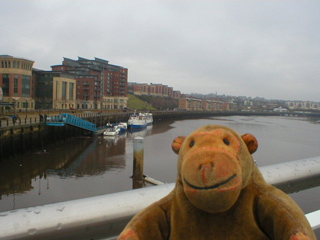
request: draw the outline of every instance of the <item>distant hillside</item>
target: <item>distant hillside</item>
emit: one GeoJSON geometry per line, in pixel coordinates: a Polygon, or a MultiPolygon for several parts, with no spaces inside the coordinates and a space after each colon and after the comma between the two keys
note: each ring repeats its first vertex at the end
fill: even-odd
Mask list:
{"type": "Polygon", "coordinates": [[[128,94],[129,99],[128,106],[130,109],[144,110],[146,106],[140,105],[141,104],[149,104],[147,105],[153,108],[151,109],[147,109],[145,110],[162,109],[171,109],[178,108],[178,99],[171,98],[165,97],[160,97],[144,95],[141,96],[128,94]],[[136,108],[132,107],[131,109],[131,104],[136,108]],[[130,103],[131,99],[133,103],[130,103]]]}
{"type": "Polygon", "coordinates": [[[136,96],[131,94],[129,94],[127,95],[129,99],[127,105],[128,108],[132,110],[155,110],[155,109],[152,105],[145,101],[140,99],[136,96]]]}

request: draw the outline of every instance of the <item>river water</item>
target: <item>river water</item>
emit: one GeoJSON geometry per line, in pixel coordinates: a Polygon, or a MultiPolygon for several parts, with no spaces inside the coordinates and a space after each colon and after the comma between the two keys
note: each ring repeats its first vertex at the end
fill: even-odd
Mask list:
{"type": "MultiPolygon", "coordinates": [[[[314,119],[291,117],[233,116],[202,119],[167,121],[160,121],[140,132],[128,133],[115,137],[79,137],[60,144],[56,144],[40,151],[28,154],[13,160],[0,163],[0,212],[10,210],[87,197],[133,189],[132,175],[133,161],[133,138],[139,136],[144,137],[144,174],[163,182],[175,182],[177,172],[176,167],[177,157],[171,149],[171,142],[176,136],[187,135],[199,127],[208,124],[218,124],[227,126],[236,130],[239,134],[250,133],[256,137],[259,143],[259,148],[253,156],[259,166],[274,164],[281,162],[290,161],[312,157],[320,156],[320,124],[314,119]]],[[[320,209],[320,187],[311,189],[290,195],[300,206],[305,213],[320,209]]]]}

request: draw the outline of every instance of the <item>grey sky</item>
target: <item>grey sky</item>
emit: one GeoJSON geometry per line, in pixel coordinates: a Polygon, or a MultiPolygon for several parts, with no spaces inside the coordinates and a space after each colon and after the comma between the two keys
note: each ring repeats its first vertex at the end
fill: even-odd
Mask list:
{"type": "Polygon", "coordinates": [[[96,57],[109,60],[111,64],[119,65],[129,69],[129,82],[148,83],[162,83],[184,93],[214,93],[239,96],[260,97],[271,99],[320,101],[319,87],[320,69],[320,1],[268,1],[168,0],[133,0],[87,0],[60,0],[22,1],[0,0],[1,37],[0,42],[0,53],[35,60],[35,68],[50,70],[50,66],[61,64],[64,57],[75,59],[79,56],[90,59],[96,57]]]}

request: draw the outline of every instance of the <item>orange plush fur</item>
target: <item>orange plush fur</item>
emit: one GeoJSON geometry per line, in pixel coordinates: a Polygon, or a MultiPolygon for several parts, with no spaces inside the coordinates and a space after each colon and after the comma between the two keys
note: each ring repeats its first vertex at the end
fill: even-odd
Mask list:
{"type": "Polygon", "coordinates": [[[128,224],[121,234],[119,239],[149,240],[170,239],[184,240],[189,239],[227,239],[231,240],[238,239],[248,239],[261,240],[272,239],[299,240],[316,239],[314,234],[303,212],[290,197],[278,189],[266,183],[258,169],[255,165],[251,154],[256,151],[258,145],[254,136],[250,134],[239,135],[232,129],[217,125],[208,125],[198,129],[187,137],[177,137],[172,144],[173,151],[179,154],[178,163],[178,174],[175,188],[170,194],[138,213],[128,224]]]}

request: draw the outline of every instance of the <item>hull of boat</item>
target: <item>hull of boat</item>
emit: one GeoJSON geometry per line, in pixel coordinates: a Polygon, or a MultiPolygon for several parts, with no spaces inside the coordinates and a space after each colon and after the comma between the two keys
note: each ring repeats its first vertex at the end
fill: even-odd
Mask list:
{"type": "Polygon", "coordinates": [[[142,128],[146,128],[147,126],[147,124],[138,124],[140,125],[134,124],[129,125],[130,128],[135,128],[133,129],[142,128]]]}

